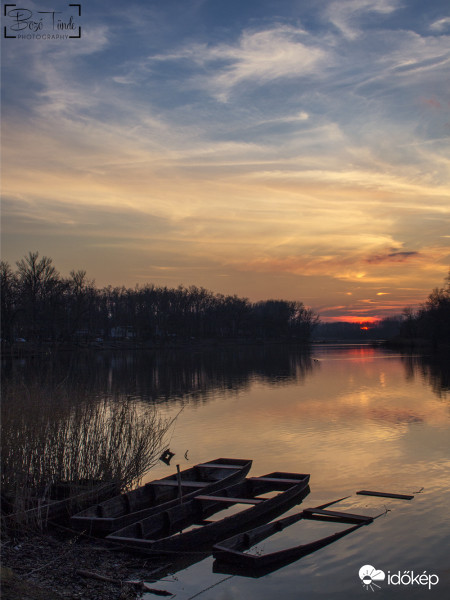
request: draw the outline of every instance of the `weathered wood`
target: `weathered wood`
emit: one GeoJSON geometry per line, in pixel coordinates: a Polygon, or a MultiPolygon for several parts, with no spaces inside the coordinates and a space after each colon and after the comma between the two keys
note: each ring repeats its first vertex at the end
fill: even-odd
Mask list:
{"type": "Polygon", "coordinates": [[[163,596],[173,596],[174,594],[165,590],[154,588],[147,583],[143,581],[139,580],[128,580],[124,583],[133,585],[139,587],[143,591],[149,592],[156,595],[163,596]]]}
{"type": "Polygon", "coordinates": [[[60,500],[49,500],[42,502],[39,500],[37,506],[10,514],[2,515],[8,524],[10,521],[25,522],[39,521],[42,525],[46,525],[49,521],[67,518],[72,514],[89,505],[109,497],[118,492],[117,484],[113,482],[108,482],[95,485],[88,489],[83,486],[73,485],[75,490],[78,486],[82,491],[73,495],[60,500]]]}
{"type": "MultiPolygon", "coordinates": [[[[175,475],[171,475],[165,478],[150,482],[141,487],[124,494],[118,495],[108,501],[100,503],[74,515],[71,520],[71,524],[77,529],[96,535],[103,536],[120,529],[132,523],[143,519],[180,503],[179,496],[178,482],[175,475]]],[[[246,459],[216,458],[210,462],[217,467],[211,469],[194,466],[181,472],[182,499],[184,503],[201,493],[209,493],[239,482],[243,480],[249,472],[252,462],[246,459]]]]}
{"type": "Polygon", "coordinates": [[[255,481],[272,483],[291,484],[296,484],[300,481],[297,479],[280,478],[264,477],[252,477],[248,478],[251,482],[253,480],[255,481]]]}
{"type": "Polygon", "coordinates": [[[315,517],[315,515],[322,516],[327,518],[331,518],[335,520],[347,521],[348,522],[368,523],[373,521],[373,517],[362,515],[343,512],[333,511],[317,508],[309,508],[302,511],[305,518],[315,517]]]}
{"type": "Polygon", "coordinates": [[[181,476],[180,467],[178,463],[176,466],[177,470],[176,477],[177,477],[178,495],[179,502],[182,503],[183,499],[182,498],[183,494],[182,493],[181,476]]]}
{"type": "MultiPolygon", "coordinates": [[[[200,488],[206,487],[212,484],[211,482],[207,482],[193,481],[185,480],[181,479],[181,486],[185,487],[200,488]]],[[[177,480],[160,480],[158,481],[151,482],[151,484],[157,486],[161,485],[166,486],[178,487],[179,484],[177,480]]]]}
{"type": "Polygon", "coordinates": [[[347,498],[345,497],[321,505],[314,508],[308,508],[298,513],[246,531],[225,539],[213,546],[213,554],[216,560],[213,566],[214,572],[231,573],[247,576],[258,577],[271,572],[322,548],[336,541],[363,526],[372,522],[373,518],[334,511],[323,510],[347,498]],[[339,515],[333,518],[333,522],[347,522],[353,517],[352,523],[356,523],[352,527],[309,543],[266,554],[250,554],[245,551],[260,542],[299,521],[305,518],[312,518],[313,513],[321,514],[323,519],[327,515],[339,515]],[[219,565],[226,565],[225,570],[219,565]],[[344,514],[345,518],[337,517],[344,514]]]}
{"type": "Polygon", "coordinates": [[[191,552],[193,548],[197,551],[209,549],[213,543],[248,528],[273,519],[302,501],[309,493],[309,475],[277,472],[266,475],[261,478],[249,478],[238,484],[207,494],[199,494],[188,501],[148,517],[116,531],[106,537],[110,541],[130,546],[135,550],[142,548],[144,552],[153,552],[157,554],[191,552]],[[222,503],[243,503],[251,505],[243,510],[207,524],[202,527],[190,527],[213,516],[223,510],[222,503]],[[261,494],[267,494],[274,491],[278,493],[270,497],[262,498],[261,494]],[[288,480],[294,482],[289,485],[279,483],[288,480]]]}
{"type": "Polygon", "coordinates": [[[78,569],[75,573],[81,576],[87,578],[95,579],[103,582],[112,583],[116,585],[121,585],[121,580],[102,575],[95,572],[82,569],[78,569]]]}
{"type": "MultiPolygon", "coordinates": [[[[243,534],[241,539],[244,543],[238,543],[240,541],[238,536],[217,544],[213,548],[213,555],[216,560],[214,564],[214,572],[228,573],[233,574],[256,577],[272,572],[280,568],[335,542],[339,539],[351,533],[364,525],[364,523],[359,523],[347,529],[306,544],[304,544],[268,554],[256,555],[245,553],[241,549],[244,545],[248,547],[244,540],[247,534],[243,534]],[[226,567],[217,569],[217,565],[227,565],[226,567]]],[[[253,544],[253,539],[248,541],[253,544]]]]}
{"type": "Polygon", "coordinates": [[[144,582],[141,582],[142,589],[155,595],[162,596],[174,596],[174,594],[165,590],[154,588],[150,586],[144,582]]]}
{"type": "MultiPolygon", "coordinates": [[[[224,546],[230,550],[239,551],[250,548],[253,545],[305,518],[304,517],[305,509],[299,513],[268,523],[236,535],[221,542],[220,545],[223,550],[224,546]]],[[[326,503],[316,507],[312,510],[324,509],[332,505],[340,502],[349,497],[344,497],[326,503]]]]}
{"type": "Polygon", "coordinates": [[[370,491],[366,490],[362,490],[355,493],[358,495],[365,495],[381,497],[400,499],[410,500],[414,498],[414,495],[409,495],[392,493],[384,492],[370,491]]]}
{"type": "Polygon", "coordinates": [[[203,464],[198,464],[197,467],[202,468],[213,468],[228,469],[232,469],[236,470],[236,465],[227,464],[213,463],[201,463],[203,464]]]}
{"type": "Polygon", "coordinates": [[[233,504],[241,503],[242,504],[251,504],[255,505],[265,501],[262,499],[253,498],[255,499],[241,498],[225,497],[221,496],[207,495],[200,495],[195,497],[197,500],[206,501],[216,501],[228,503],[233,504]]]}
{"type": "Polygon", "coordinates": [[[172,596],[173,594],[164,590],[154,588],[149,585],[143,581],[137,580],[131,580],[123,582],[121,580],[102,575],[98,573],[92,571],[81,569],[79,569],[75,572],[82,577],[94,579],[102,582],[109,583],[116,585],[121,586],[125,583],[129,585],[133,585],[143,591],[151,592],[153,594],[161,596],[172,596]]]}

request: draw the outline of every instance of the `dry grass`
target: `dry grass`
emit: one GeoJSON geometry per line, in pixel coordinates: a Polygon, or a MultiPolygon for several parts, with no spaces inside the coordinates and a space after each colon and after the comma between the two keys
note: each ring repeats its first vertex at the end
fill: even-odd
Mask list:
{"type": "Polygon", "coordinates": [[[153,406],[145,407],[128,398],[88,399],[82,396],[69,399],[67,391],[61,386],[43,391],[42,387],[33,387],[22,385],[7,386],[3,391],[1,429],[2,435],[1,474],[3,509],[10,513],[23,515],[29,509],[48,502],[58,485],[61,493],[61,482],[65,482],[64,493],[69,496],[80,490],[80,483],[87,489],[91,486],[113,482],[119,489],[132,488],[156,462],[165,446],[165,438],[171,423],[161,418],[153,406]]]}

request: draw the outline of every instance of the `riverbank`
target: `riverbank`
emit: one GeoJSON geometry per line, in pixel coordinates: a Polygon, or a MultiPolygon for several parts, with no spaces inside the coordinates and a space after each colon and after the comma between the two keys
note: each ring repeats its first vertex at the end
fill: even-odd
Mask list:
{"type": "Polygon", "coordinates": [[[1,583],[2,600],[72,600],[138,600],[146,588],[142,582],[151,581],[152,574],[162,569],[153,558],[133,556],[124,552],[108,548],[102,540],[83,539],[76,534],[66,534],[52,533],[38,534],[34,533],[17,539],[6,539],[2,541],[2,560],[1,583]]]}
{"type": "Polygon", "coordinates": [[[225,348],[246,346],[253,347],[285,345],[309,348],[312,341],[293,338],[248,338],[244,337],[230,338],[198,338],[185,339],[173,337],[165,339],[150,341],[116,340],[99,340],[82,343],[60,343],[16,342],[12,344],[2,344],[1,351],[2,357],[23,358],[34,356],[46,356],[50,358],[58,354],[85,351],[136,351],[195,350],[207,350],[215,348],[225,348]]]}
{"type": "Polygon", "coordinates": [[[431,352],[436,354],[443,353],[448,353],[450,350],[450,340],[446,342],[433,343],[433,341],[429,339],[419,338],[407,338],[398,336],[382,342],[382,347],[390,349],[399,349],[411,352],[431,352]]]}

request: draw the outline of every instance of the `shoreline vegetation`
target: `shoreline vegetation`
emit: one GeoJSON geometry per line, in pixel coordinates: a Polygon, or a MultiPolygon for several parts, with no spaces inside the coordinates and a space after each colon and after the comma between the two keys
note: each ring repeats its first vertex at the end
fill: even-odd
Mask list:
{"type": "Polygon", "coordinates": [[[85,271],[71,271],[69,279],[61,277],[49,257],[39,258],[39,252],[31,252],[18,262],[14,272],[6,261],[0,263],[2,321],[1,326],[2,345],[6,347],[26,343],[43,346],[107,344],[122,341],[138,344],[171,344],[199,340],[258,339],[267,340],[284,338],[307,343],[314,327],[319,321],[318,315],[299,301],[267,300],[254,303],[237,296],[224,296],[196,286],[172,288],[158,287],[152,284],[134,288],[116,287],[96,288],[94,281],[88,279],[85,271]]]}
{"type": "Polygon", "coordinates": [[[162,451],[167,448],[167,437],[174,420],[163,419],[155,406],[144,406],[131,398],[116,393],[103,400],[89,394],[82,385],[69,395],[64,381],[43,386],[9,381],[3,385],[1,429],[2,433],[1,465],[2,555],[1,589],[4,600],[60,600],[64,598],[94,600],[133,600],[139,596],[140,587],[124,582],[132,576],[143,580],[148,572],[148,557],[140,559],[112,551],[102,543],[70,528],[68,519],[71,514],[123,491],[136,487],[142,478],[159,459],[162,451]]]}
{"type": "Polygon", "coordinates": [[[7,532],[14,533],[22,528],[42,530],[46,528],[47,518],[50,510],[50,519],[67,516],[68,511],[81,510],[83,502],[93,503],[104,494],[112,495],[135,487],[146,473],[155,465],[166,446],[166,437],[173,421],[161,418],[155,406],[141,406],[131,398],[120,396],[104,399],[86,398],[81,388],[77,397],[68,398],[65,386],[57,385],[42,388],[22,383],[4,383],[1,410],[1,432],[2,436],[1,469],[2,520],[7,532]]]}
{"type": "Polygon", "coordinates": [[[1,305],[1,343],[3,356],[92,348],[97,349],[138,349],[189,348],[193,346],[248,345],[279,343],[307,344],[311,342],[356,341],[385,341],[393,347],[439,349],[450,345],[450,273],[446,280],[446,287],[434,289],[425,302],[417,309],[405,308],[403,314],[386,318],[374,323],[321,322],[319,315],[299,301],[268,300],[252,303],[247,298],[221,295],[197,286],[169,288],[151,284],[131,288],[109,286],[99,289],[83,270],[71,271],[68,278],[61,277],[51,259],[36,252],[30,252],[16,264],[16,271],[5,261],[0,261],[1,305]]]}

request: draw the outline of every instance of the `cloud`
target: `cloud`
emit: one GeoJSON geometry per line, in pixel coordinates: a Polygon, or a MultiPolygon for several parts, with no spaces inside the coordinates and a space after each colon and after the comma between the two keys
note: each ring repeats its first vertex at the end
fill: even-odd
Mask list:
{"type": "Polygon", "coordinates": [[[395,262],[402,262],[412,257],[418,256],[420,252],[414,251],[398,251],[396,252],[392,252],[388,254],[382,255],[373,256],[365,260],[369,263],[395,262]]]}
{"type": "MultiPolygon", "coordinates": [[[[400,4],[393,1],[345,1],[309,4],[314,30],[286,24],[278,16],[260,20],[239,20],[240,28],[202,22],[200,36],[177,20],[180,31],[154,25],[169,22],[169,10],[153,8],[137,33],[138,21],[122,24],[127,8],[116,22],[104,14],[105,26],[97,27],[92,19],[83,45],[7,45],[3,138],[4,191],[10,198],[2,225],[26,253],[30,239],[46,244],[58,237],[103,253],[123,253],[114,281],[126,283],[137,267],[141,278],[173,273],[172,281],[198,282],[198,274],[206,264],[210,275],[200,283],[210,288],[220,275],[230,281],[227,291],[263,297],[276,280],[280,295],[303,298],[306,290],[314,304],[320,304],[324,289],[350,290],[357,302],[371,295],[358,295],[352,286],[393,291],[387,310],[394,310],[399,286],[420,289],[408,293],[418,301],[445,276],[449,168],[443,124],[450,37],[418,34],[405,22],[388,21],[400,4]]],[[[33,247],[57,257],[57,253],[33,242],[33,247]]],[[[371,307],[360,303],[354,308],[367,314],[371,307]]],[[[434,31],[446,25],[435,20],[434,31]]],[[[88,269],[92,257],[86,252],[88,269]]]]}
{"type": "Polygon", "coordinates": [[[432,31],[440,32],[443,31],[450,29],[450,17],[444,17],[435,21],[429,26],[432,31]]]}
{"type": "Polygon", "coordinates": [[[401,4],[395,0],[378,0],[376,3],[371,0],[341,0],[331,3],[324,13],[339,31],[349,40],[355,40],[362,33],[361,18],[370,12],[385,15],[389,14],[397,10],[401,4]]]}
{"type": "MultiPolygon", "coordinates": [[[[329,277],[336,281],[355,283],[365,289],[372,285],[373,299],[381,295],[376,293],[377,287],[389,285],[391,296],[393,291],[398,299],[399,287],[404,286],[420,277],[423,283],[422,294],[427,294],[426,281],[431,289],[434,281],[441,279],[445,270],[444,264],[448,256],[448,247],[424,246],[420,252],[381,252],[369,253],[371,258],[367,258],[369,244],[362,234],[358,241],[356,235],[346,249],[338,240],[333,244],[326,238],[316,238],[316,254],[311,253],[312,240],[306,239],[298,243],[296,255],[283,253],[283,248],[267,248],[265,252],[258,248],[250,248],[244,259],[235,256],[230,264],[235,268],[246,272],[277,273],[290,273],[299,276],[329,277]],[[334,245],[336,254],[329,252],[334,245]]],[[[397,303],[393,295],[392,304],[397,303]]],[[[372,245],[376,245],[374,237],[372,245]]],[[[380,238],[379,246],[383,245],[380,238]]]]}
{"type": "Polygon", "coordinates": [[[290,26],[279,25],[269,29],[257,31],[244,30],[235,44],[223,43],[209,46],[205,44],[193,44],[178,52],[152,56],[149,60],[168,61],[189,60],[209,71],[206,76],[198,75],[194,79],[201,87],[205,87],[216,99],[226,102],[233,89],[244,82],[260,85],[281,79],[302,77],[317,72],[321,65],[330,64],[332,57],[326,50],[311,42],[310,38],[304,30],[290,26]]]}
{"type": "Polygon", "coordinates": [[[432,108],[441,109],[442,107],[441,103],[436,99],[434,98],[425,98],[422,100],[422,104],[432,107],[432,108]]]}

